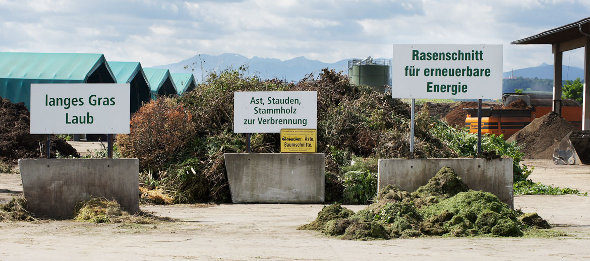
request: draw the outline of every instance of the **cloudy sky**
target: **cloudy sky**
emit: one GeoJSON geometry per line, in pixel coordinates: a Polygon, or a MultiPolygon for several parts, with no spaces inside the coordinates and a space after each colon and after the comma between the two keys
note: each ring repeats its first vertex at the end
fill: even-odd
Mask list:
{"type": "MultiPolygon", "coordinates": [[[[391,57],[393,43],[504,44],[504,71],[552,62],[551,46],[512,46],[510,42],[556,27],[580,20],[590,15],[590,1],[584,0],[360,0],[228,0],[206,1],[110,0],[90,1],[76,0],[0,0],[0,51],[51,52],[81,52],[104,53],[108,61],[140,61],[145,66],[151,66],[175,63],[198,54],[210,54],[235,53],[250,57],[256,56],[268,58],[289,59],[301,56],[326,62],[334,62],[345,58],[391,57]]],[[[582,66],[583,59],[581,50],[564,53],[564,65],[582,66]]]]}

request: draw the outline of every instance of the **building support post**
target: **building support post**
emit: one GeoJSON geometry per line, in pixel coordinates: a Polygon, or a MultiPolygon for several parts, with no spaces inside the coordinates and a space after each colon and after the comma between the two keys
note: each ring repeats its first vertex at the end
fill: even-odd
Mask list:
{"type": "Polygon", "coordinates": [[[582,120],[582,130],[590,130],[590,90],[588,85],[588,81],[590,81],[590,37],[586,37],[585,45],[584,50],[584,74],[583,97],[582,120]]]}
{"type": "Polygon", "coordinates": [[[555,43],[557,44],[553,44],[554,64],[554,75],[553,98],[553,102],[552,111],[556,113],[561,116],[561,112],[562,86],[562,57],[563,53],[560,49],[560,43],[555,43]]]}

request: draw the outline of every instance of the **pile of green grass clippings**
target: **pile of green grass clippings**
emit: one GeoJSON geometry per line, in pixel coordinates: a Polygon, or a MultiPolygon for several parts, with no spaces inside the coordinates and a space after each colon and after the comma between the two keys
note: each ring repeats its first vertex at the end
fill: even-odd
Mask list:
{"type": "Polygon", "coordinates": [[[82,202],[80,202],[76,208],[74,216],[74,220],[95,223],[124,223],[147,224],[152,224],[162,222],[170,219],[157,217],[147,213],[141,212],[134,214],[130,214],[126,211],[122,210],[120,206],[116,201],[103,198],[92,198],[82,202]]]}
{"type": "Polygon", "coordinates": [[[339,205],[332,205],[324,207],[318,214],[318,218],[311,223],[300,227],[299,229],[316,230],[330,236],[335,236],[345,239],[365,240],[415,237],[426,236],[452,236],[456,237],[473,236],[489,236],[512,237],[522,236],[527,229],[543,229],[550,228],[549,224],[535,213],[525,214],[514,210],[490,193],[470,190],[454,172],[451,168],[443,167],[428,183],[411,193],[389,185],[376,196],[375,202],[366,208],[355,213],[339,205]]]}
{"type": "Polygon", "coordinates": [[[26,200],[22,197],[13,197],[8,203],[4,204],[0,204],[0,221],[34,221],[37,219],[26,209],[26,200]]]}

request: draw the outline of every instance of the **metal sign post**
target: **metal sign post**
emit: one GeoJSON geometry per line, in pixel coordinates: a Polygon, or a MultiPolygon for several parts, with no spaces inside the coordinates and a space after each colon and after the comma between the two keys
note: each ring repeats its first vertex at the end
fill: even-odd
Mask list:
{"type": "Polygon", "coordinates": [[[415,116],[415,99],[412,99],[411,102],[411,118],[410,137],[410,150],[411,156],[413,159],[414,147],[414,138],[415,116]]]}
{"type": "Polygon", "coordinates": [[[107,157],[109,158],[113,158],[113,138],[112,134],[107,134],[107,157]]]}
{"type": "Polygon", "coordinates": [[[247,153],[251,153],[251,133],[246,133],[247,143],[247,153]]]}
{"type": "Polygon", "coordinates": [[[482,115],[482,99],[478,99],[478,132],[477,151],[477,157],[480,157],[481,153],[481,133],[482,115]]]}
{"type": "Polygon", "coordinates": [[[46,149],[46,155],[47,159],[50,159],[50,149],[51,135],[49,134],[47,134],[46,149]]]}

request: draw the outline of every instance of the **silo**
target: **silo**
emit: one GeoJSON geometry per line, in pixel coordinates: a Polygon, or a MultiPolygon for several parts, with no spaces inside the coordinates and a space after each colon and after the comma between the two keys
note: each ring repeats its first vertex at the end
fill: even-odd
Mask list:
{"type": "Polygon", "coordinates": [[[349,78],[352,84],[359,85],[364,85],[372,87],[378,91],[384,91],[386,85],[389,85],[390,75],[390,60],[386,59],[373,59],[369,57],[363,60],[359,59],[353,59],[348,62],[348,72],[349,78]]]}

